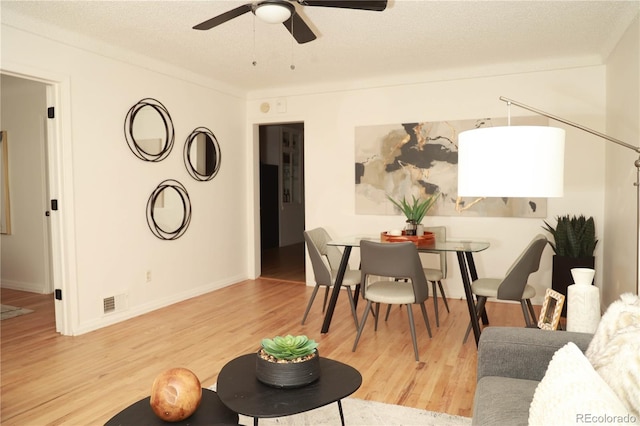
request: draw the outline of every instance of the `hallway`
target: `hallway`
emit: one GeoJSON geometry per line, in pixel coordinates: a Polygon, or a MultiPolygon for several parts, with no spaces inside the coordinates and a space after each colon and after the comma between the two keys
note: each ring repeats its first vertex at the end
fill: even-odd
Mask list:
{"type": "Polygon", "coordinates": [[[277,279],[279,280],[305,282],[305,248],[304,243],[296,243],[296,244],[268,249],[263,251],[261,259],[262,263],[262,269],[261,278],[277,279]]]}

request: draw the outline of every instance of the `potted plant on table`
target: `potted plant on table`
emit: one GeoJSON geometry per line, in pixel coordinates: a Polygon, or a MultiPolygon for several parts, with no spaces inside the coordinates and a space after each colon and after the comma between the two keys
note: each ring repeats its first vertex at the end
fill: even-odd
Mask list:
{"type": "Polygon", "coordinates": [[[417,227],[422,221],[427,212],[428,212],[435,203],[440,195],[438,191],[432,195],[424,199],[419,199],[412,195],[412,201],[410,204],[403,196],[403,200],[396,200],[387,194],[387,198],[406,216],[406,222],[407,224],[405,230],[406,235],[416,235],[417,227]]]}
{"type": "Polygon", "coordinates": [[[256,371],[256,377],[261,382],[274,387],[291,388],[307,385],[318,379],[320,375],[320,357],[317,349],[318,344],[304,335],[295,336],[288,335],[284,336],[277,336],[272,339],[266,338],[261,341],[261,349],[257,352],[256,371]]]}
{"type": "MultiPolygon", "coordinates": [[[[565,215],[558,216],[555,228],[545,221],[543,228],[551,234],[554,241],[548,241],[554,252],[552,271],[552,289],[566,296],[567,292],[567,287],[573,283],[571,268],[594,268],[595,262],[594,252],[598,241],[595,232],[595,226],[593,217],[586,218],[584,215],[576,216],[565,215]]],[[[566,304],[562,312],[562,316],[566,316],[566,304]]]]}

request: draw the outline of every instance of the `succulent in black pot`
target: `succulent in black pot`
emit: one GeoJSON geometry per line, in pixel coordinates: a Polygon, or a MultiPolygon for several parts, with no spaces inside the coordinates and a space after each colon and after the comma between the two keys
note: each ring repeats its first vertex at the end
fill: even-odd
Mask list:
{"type": "Polygon", "coordinates": [[[297,336],[288,335],[286,336],[277,336],[272,339],[263,339],[261,349],[257,352],[256,367],[256,376],[258,380],[267,385],[283,388],[292,388],[304,386],[313,382],[320,377],[320,359],[316,342],[303,335],[297,336]]]}

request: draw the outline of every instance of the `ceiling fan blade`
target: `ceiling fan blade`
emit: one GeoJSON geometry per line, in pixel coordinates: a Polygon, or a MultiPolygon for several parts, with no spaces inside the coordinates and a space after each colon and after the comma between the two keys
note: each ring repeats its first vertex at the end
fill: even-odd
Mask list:
{"type": "Polygon", "coordinates": [[[293,13],[290,18],[283,22],[283,24],[292,35],[299,44],[307,43],[316,39],[316,36],[311,29],[302,18],[298,13],[293,13]]]}
{"type": "Polygon", "coordinates": [[[387,0],[298,0],[299,3],[305,6],[332,7],[375,11],[382,11],[386,9],[387,4],[387,0]]]}
{"type": "Polygon", "coordinates": [[[208,30],[223,23],[228,21],[252,10],[252,4],[249,3],[228,11],[215,17],[201,23],[193,27],[193,29],[200,30],[208,30]]]}

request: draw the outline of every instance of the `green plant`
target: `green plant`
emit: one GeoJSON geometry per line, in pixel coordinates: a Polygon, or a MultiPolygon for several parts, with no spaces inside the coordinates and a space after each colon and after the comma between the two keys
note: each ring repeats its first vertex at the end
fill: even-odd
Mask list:
{"type": "Polygon", "coordinates": [[[387,195],[387,198],[404,213],[408,221],[413,222],[417,224],[421,223],[424,217],[429,210],[435,203],[440,195],[440,193],[436,193],[423,200],[418,199],[414,196],[412,196],[412,204],[408,203],[403,196],[403,199],[398,201],[387,195]]]}
{"type": "Polygon", "coordinates": [[[578,217],[566,215],[564,216],[557,216],[557,224],[555,228],[552,227],[545,221],[544,229],[552,234],[554,242],[548,241],[556,255],[577,258],[592,257],[598,240],[596,238],[594,221],[593,217],[586,218],[583,214],[578,217]]]}
{"type": "Polygon", "coordinates": [[[307,356],[313,354],[318,345],[314,340],[310,340],[304,335],[294,336],[288,335],[286,336],[277,336],[272,339],[267,338],[263,339],[261,343],[263,349],[267,354],[279,359],[289,360],[307,356]]]}

